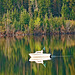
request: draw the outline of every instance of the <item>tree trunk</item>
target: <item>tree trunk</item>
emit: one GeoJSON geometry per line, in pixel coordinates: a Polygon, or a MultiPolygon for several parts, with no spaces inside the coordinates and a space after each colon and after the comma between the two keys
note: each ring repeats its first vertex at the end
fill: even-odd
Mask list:
{"type": "Polygon", "coordinates": [[[28,12],[29,10],[30,17],[32,17],[31,7],[30,0],[29,1],[29,7],[28,12]]]}
{"type": "Polygon", "coordinates": [[[35,8],[38,12],[38,9],[37,0],[35,0],[35,8]]]}

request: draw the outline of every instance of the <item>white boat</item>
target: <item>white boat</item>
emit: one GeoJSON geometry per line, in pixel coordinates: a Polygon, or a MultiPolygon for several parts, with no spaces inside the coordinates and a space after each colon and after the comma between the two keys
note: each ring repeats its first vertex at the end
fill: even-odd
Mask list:
{"type": "Polygon", "coordinates": [[[39,51],[34,52],[36,53],[31,53],[29,54],[31,58],[30,57],[29,61],[35,61],[37,63],[42,63],[43,65],[43,61],[47,60],[51,60],[51,54],[49,54],[43,53],[43,50],[39,51]]]}

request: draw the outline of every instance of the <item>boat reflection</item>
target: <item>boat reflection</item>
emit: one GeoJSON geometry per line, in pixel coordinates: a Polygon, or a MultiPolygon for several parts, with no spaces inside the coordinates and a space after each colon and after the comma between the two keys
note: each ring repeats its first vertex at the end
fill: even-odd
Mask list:
{"type": "Polygon", "coordinates": [[[32,58],[29,59],[29,61],[39,63],[43,64],[43,61],[50,60],[51,60],[51,54],[43,53],[43,50],[39,51],[34,52],[36,53],[31,53],[28,55],[32,58]]]}

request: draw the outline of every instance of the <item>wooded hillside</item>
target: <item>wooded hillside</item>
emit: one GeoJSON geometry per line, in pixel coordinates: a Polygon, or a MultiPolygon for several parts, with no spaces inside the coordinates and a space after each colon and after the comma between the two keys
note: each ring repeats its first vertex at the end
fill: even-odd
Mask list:
{"type": "Polygon", "coordinates": [[[58,32],[56,33],[63,32],[75,32],[75,0],[0,0],[0,32],[6,33],[7,34],[11,32],[13,33],[19,31],[21,31],[25,33],[43,33],[58,32]],[[61,28],[64,27],[64,29],[61,28]]]}

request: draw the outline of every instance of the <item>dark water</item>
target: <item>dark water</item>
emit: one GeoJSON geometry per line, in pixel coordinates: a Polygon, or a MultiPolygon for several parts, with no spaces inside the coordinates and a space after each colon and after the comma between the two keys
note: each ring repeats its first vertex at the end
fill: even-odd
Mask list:
{"type": "Polygon", "coordinates": [[[0,38],[0,75],[75,75],[75,35],[62,35],[60,36],[30,36],[20,37],[20,36],[15,38],[11,37],[12,38],[5,37],[7,38],[0,38]],[[51,53],[52,55],[52,59],[47,61],[43,61],[43,64],[39,64],[35,62],[29,62],[29,53],[33,53],[39,50],[43,49],[44,46],[46,48],[45,53],[51,53]]]}

